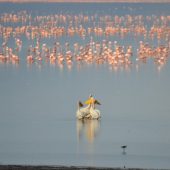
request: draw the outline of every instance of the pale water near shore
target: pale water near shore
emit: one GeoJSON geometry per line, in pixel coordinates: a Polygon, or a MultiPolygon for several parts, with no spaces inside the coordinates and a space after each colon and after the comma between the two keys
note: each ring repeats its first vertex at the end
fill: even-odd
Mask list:
{"type": "MultiPolygon", "coordinates": [[[[170,127],[170,65],[168,60],[165,66],[160,70],[157,67],[150,59],[147,63],[136,67],[135,59],[133,57],[133,64],[128,69],[120,68],[117,71],[109,69],[107,64],[99,65],[94,64],[84,65],[79,68],[75,63],[69,71],[66,65],[61,69],[56,65],[51,65],[45,62],[41,65],[34,63],[28,66],[23,56],[18,66],[6,63],[0,63],[0,164],[20,164],[43,165],[66,165],[116,167],[163,168],[170,169],[170,135],[169,131],[170,127]],[[88,97],[91,92],[100,101],[102,105],[98,107],[101,111],[102,117],[100,121],[80,121],[76,120],[75,116],[78,100],[85,101],[88,97]],[[122,153],[121,145],[127,145],[126,153],[122,153]]],[[[170,5],[152,5],[150,12],[147,5],[129,4],[127,5],[136,9],[133,15],[143,12],[143,15],[149,15],[163,13],[170,16],[170,5]]],[[[25,6],[24,4],[10,4],[10,7],[3,3],[0,7],[5,12],[10,12],[10,9],[16,11],[20,9],[34,12],[40,10],[39,13],[44,15],[51,12],[46,8],[46,4],[41,4],[42,8],[38,9],[38,4],[25,6]]],[[[51,13],[55,13],[55,9],[61,7],[62,11],[67,8],[67,4],[47,4],[52,9],[51,13]]],[[[136,45],[134,40],[114,38],[123,45],[132,44],[135,50],[136,45]]],[[[98,3],[96,10],[104,9],[102,15],[107,14],[107,4],[101,7],[98,3]]],[[[29,42],[23,40],[23,49],[21,52],[21,56],[27,55],[24,49],[29,42]]],[[[79,4],[78,12],[87,12],[84,6],[79,4]]],[[[95,5],[89,5],[89,13],[95,12],[95,5]]],[[[109,10],[113,8],[122,9],[120,4],[109,6],[109,10]]],[[[68,7],[69,11],[75,11],[74,4],[68,7]]],[[[127,12],[125,9],[123,14],[118,9],[120,16],[127,12]]],[[[164,39],[161,43],[165,44],[164,39]]],[[[66,41],[61,38],[60,41],[66,41]]],[[[101,38],[95,38],[99,41],[101,38]]]]}

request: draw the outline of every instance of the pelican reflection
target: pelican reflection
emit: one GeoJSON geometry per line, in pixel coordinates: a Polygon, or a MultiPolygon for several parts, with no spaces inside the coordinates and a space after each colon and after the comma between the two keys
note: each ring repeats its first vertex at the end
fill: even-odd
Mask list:
{"type": "Polygon", "coordinates": [[[87,139],[89,143],[93,143],[99,132],[100,126],[100,121],[98,120],[92,120],[84,119],[86,120],[82,119],[84,120],[77,120],[77,135],[78,141],[79,143],[82,139],[83,141],[83,138],[87,139]]]}

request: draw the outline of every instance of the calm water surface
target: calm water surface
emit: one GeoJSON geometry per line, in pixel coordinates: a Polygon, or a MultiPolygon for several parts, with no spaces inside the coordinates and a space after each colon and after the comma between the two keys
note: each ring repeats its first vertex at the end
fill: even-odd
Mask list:
{"type": "MultiPolygon", "coordinates": [[[[147,63],[136,67],[135,59],[132,65],[129,69],[120,68],[117,70],[110,69],[107,64],[100,65],[92,64],[85,64],[80,67],[75,63],[71,69],[68,69],[66,65],[61,69],[58,65],[51,65],[48,63],[27,65],[25,59],[27,41],[23,39],[23,49],[20,54],[23,57],[18,65],[0,63],[0,164],[68,165],[119,167],[166,168],[170,169],[170,103],[170,67],[169,60],[160,71],[150,58],[147,63]],[[99,121],[94,120],[84,121],[76,120],[75,115],[77,108],[77,101],[80,100],[83,102],[87,99],[90,93],[94,94],[96,98],[100,101],[102,105],[98,107],[101,111],[102,117],[99,121]],[[126,153],[121,149],[121,145],[127,145],[126,153]]],[[[101,11],[103,15],[112,14],[124,15],[125,14],[136,15],[140,14],[145,15],[170,15],[170,4],[124,4],[124,8],[119,4],[31,4],[10,4],[0,3],[1,13],[13,11],[26,10],[34,15],[41,15],[54,14],[55,12],[82,13],[80,12],[89,14],[101,11]],[[127,7],[133,8],[128,12],[127,7]]],[[[127,38],[125,41],[116,37],[111,37],[116,39],[119,43],[125,45],[131,43],[135,49],[135,41],[127,38]]],[[[48,40],[50,45],[53,40],[48,40]]],[[[59,41],[66,41],[61,38],[59,41]]],[[[2,44],[2,36],[0,40],[2,44]]]]}

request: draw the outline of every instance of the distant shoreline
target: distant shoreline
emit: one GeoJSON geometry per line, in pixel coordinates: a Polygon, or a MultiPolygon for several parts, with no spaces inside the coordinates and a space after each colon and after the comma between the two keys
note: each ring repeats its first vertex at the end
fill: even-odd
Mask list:
{"type": "MultiPolygon", "coordinates": [[[[114,167],[116,168],[102,167],[93,167],[77,166],[41,166],[25,165],[0,165],[0,170],[146,170],[147,169],[142,168],[118,168],[114,167]]],[[[150,170],[148,168],[147,170],[150,170]]]]}
{"type": "Polygon", "coordinates": [[[0,0],[0,4],[2,2],[19,3],[170,3],[170,0],[0,0]]]}

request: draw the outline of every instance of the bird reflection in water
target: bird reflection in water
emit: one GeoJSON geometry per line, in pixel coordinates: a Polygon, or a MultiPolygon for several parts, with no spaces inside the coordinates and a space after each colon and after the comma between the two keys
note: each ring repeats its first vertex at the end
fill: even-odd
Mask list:
{"type": "Polygon", "coordinates": [[[100,120],[90,120],[86,119],[88,120],[77,120],[77,138],[79,143],[82,139],[83,138],[88,139],[86,140],[90,143],[93,143],[99,132],[100,126],[100,120]]]}

